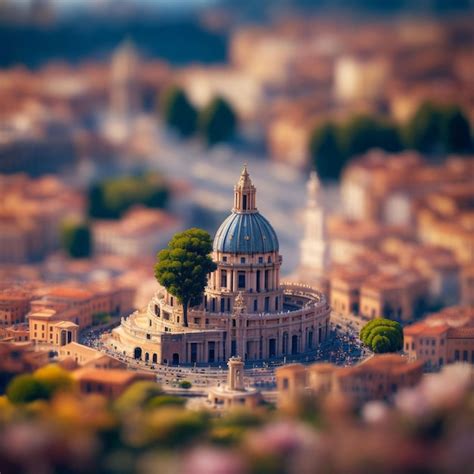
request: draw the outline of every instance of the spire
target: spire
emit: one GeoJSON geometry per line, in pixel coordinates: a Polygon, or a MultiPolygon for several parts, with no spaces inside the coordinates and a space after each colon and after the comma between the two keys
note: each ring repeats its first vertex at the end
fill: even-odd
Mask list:
{"type": "Polygon", "coordinates": [[[310,176],[306,186],[307,188],[307,198],[309,207],[314,207],[318,204],[320,187],[320,182],[318,177],[316,171],[312,170],[310,173],[310,176]]]}
{"type": "Polygon", "coordinates": [[[234,188],[234,204],[233,211],[240,213],[257,212],[256,203],[256,190],[250,178],[247,167],[247,164],[244,164],[241,174],[237,183],[234,188]]]}

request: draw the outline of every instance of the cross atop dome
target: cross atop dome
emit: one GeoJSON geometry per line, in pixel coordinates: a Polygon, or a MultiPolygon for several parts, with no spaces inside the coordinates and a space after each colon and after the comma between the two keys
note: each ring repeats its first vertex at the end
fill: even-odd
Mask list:
{"type": "Polygon", "coordinates": [[[252,183],[249,173],[248,174],[247,164],[245,163],[238,181],[234,188],[234,204],[233,211],[239,213],[257,212],[256,203],[256,189],[252,183]]]}

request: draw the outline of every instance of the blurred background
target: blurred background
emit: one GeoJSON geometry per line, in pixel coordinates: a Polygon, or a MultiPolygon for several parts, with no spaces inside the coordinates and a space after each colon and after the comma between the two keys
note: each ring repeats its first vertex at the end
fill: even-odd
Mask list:
{"type": "MultiPolygon", "coordinates": [[[[230,206],[230,190],[242,165],[246,161],[258,187],[260,206],[279,233],[285,259],[283,272],[290,273],[298,264],[297,246],[304,226],[286,226],[288,213],[297,218],[306,196],[302,185],[313,166],[328,187],[326,201],[330,210],[342,208],[338,186],[350,160],[374,148],[393,154],[415,149],[431,162],[440,162],[449,155],[470,152],[472,145],[470,127],[473,116],[472,2],[465,0],[385,1],[338,1],[124,0],[1,0],[0,5],[0,173],[25,173],[33,179],[50,174],[78,192],[84,203],[78,214],[93,225],[89,218],[123,218],[127,207],[142,203],[144,197],[130,196],[129,203],[117,203],[117,196],[110,197],[117,209],[100,209],[90,194],[108,180],[153,173],[164,194],[150,206],[164,209],[162,228],[199,225],[213,233],[230,206]]],[[[47,250],[24,249],[25,256],[16,258],[9,249],[0,260],[25,261],[47,257],[47,250]]]]}
{"type": "MultiPolygon", "coordinates": [[[[473,473],[472,365],[474,361],[474,163],[473,156],[474,90],[474,2],[463,0],[0,0],[0,389],[17,384],[7,396],[0,396],[0,471],[34,473],[148,473],[159,472],[205,474],[276,473],[473,473]],[[162,366],[162,382],[172,394],[162,392],[153,375],[131,386],[144,375],[137,368],[155,371],[148,359],[115,376],[99,365],[118,361],[98,351],[100,336],[137,308],[147,305],[158,286],[152,271],[157,253],[176,232],[197,225],[213,234],[232,207],[232,193],[245,162],[257,191],[257,205],[278,233],[284,278],[322,288],[331,306],[331,342],[313,357],[334,364],[330,371],[355,378],[340,398],[316,395],[310,399],[288,389],[288,380],[301,381],[302,367],[284,368],[278,386],[272,365],[254,368],[254,380],[270,399],[252,413],[213,416],[196,408],[196,400],[177,398],[192,385],[162,366]],[[97,303],[80,325],[79,351],[88,360],[71,366],[95,367],[115,393],[83,396],[92,391],[85,381],[78,391],[72,380],[70,355],[58,354],[37,334],[32,312],[42,319],[58,312],[70,323],[82,299],[97,303]],[[416,371],[416,384],[389,357],[372,373],[398,381],[376,387],[370,367],[360,378],[358,361],[370,352],[359,340],[360,324],[381,315],[405,325],[404,362],[416,371]],[[447,362],[465,362],[435,374],[447,362]],[[62,368],[45,364],[60,361],[62,368]]],[[[182,375],[200,379],[195,367],[182,375]]]]}

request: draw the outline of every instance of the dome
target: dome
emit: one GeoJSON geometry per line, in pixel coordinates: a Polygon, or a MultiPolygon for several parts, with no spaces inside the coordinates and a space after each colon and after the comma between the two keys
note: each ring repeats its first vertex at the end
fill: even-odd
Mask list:
{"type": "Polygon", "coordinates": [[[278,251],[279,245],[277,236],[273,228],[266,218],[257,212],[245,213],[232,212],[224,221],[219,228],[215,236],[213,246],[214,251],[218,251],[228,253],[235,253],[250,254],[271,252],[278,251]]]}

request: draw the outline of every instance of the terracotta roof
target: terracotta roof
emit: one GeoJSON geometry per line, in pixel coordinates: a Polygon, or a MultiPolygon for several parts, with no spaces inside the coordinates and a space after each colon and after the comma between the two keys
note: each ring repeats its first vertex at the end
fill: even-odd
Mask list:
{"type": "Polygon", "coordinates": [[[434,336],[442,334],[448,330],[449,326],[446,324],[429,324],[425,322],[421,322],[408,326],[404,328],[404,335],[409,336],[419,335],[424,336],[434,336]]]}
{"type": "Polygon", "coordinates": [[[92,292],[78,288],[70,287],[57,287],[50,290],[47,294],[47,296],[77,300],[86,300],[92,298],[93,294],[92,292]]]}
{"type": "Polygon", "coordinates": [[[133,381],[143,379],[149,379],[154,380],[155,376],[152,374],[136,372],[126,370],[112,369],[80,368],[82,369],[75,370],[72,374],[75,379],[81,381],[87,381],[110,384],[118,384],[116,385],[126,384],[133,381]]]}

